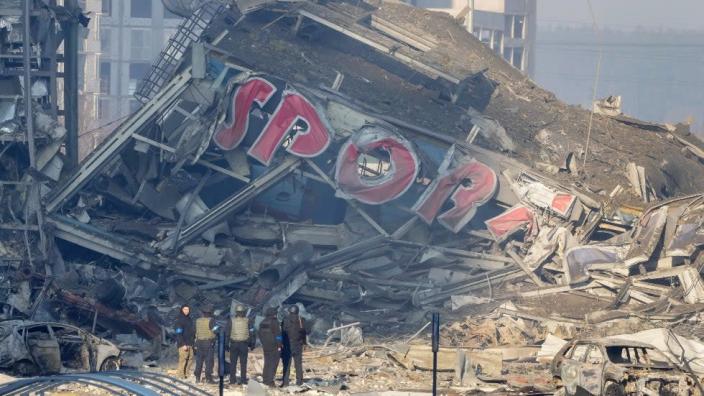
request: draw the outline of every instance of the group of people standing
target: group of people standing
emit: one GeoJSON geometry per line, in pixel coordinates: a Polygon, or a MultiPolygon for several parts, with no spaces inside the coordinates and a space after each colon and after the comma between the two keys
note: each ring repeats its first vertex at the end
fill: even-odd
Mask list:
{"type": "Polygon", "coordinates": [[[274,307],[266,308],[264,317],[255,333],[253,321],[247,317],[247,309],[242,305],[236,305],[234,316],[230,317],[221,329],[214,317],[212,305],[201,308],[202,316],[194,321],[191,316],[189,305],[182,305],[175,326],[179,359],[178,375],[184,379],[188,378],[195,359],[195,382],[201,382],[201,374],[205,365],[205,382],[214,383],[212,375],[217,332],[224,331],[230,355],[230,383],[240,385],[247,383],[247,366],[248,352],[254,349],[257,335],[262,345],[264,361],[262,377],[265,385],[274,386],[274,379],[280,359],[283,364],[283,377],[281,386],[289,386],[291,359],[294,363],[296,374],[296,384],[300,386],[303,382],[302,351],[306,341],[305,321],[300,315],[296,304],[290,307],[283,321],[278,321],[278,309],[274,307]],[[236,374],[238,362],[240,367],[240,375],[238,380],[236,374]]]}

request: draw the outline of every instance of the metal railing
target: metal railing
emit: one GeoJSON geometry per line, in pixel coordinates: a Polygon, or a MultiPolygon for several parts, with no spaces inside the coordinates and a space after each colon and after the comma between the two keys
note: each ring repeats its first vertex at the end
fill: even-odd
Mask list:
{"type": "Polygon", "coordinates": [[[220,14],[225,11],[224,5],[218,1],[214,0],[204,4],[189,17],[180,24],[175,34],[169,39],[168,43],[152,66],[150,71],[141,82],[134,94],[135,98],[143,104],[147,102],[157,94],[168,81],[172,78],[191,43],[199,40],[201,36],[216,15],[220,14]]]}

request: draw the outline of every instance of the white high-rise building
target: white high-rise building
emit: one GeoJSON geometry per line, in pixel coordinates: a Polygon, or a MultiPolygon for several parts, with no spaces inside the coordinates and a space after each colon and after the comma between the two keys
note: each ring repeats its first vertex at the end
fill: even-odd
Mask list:
{"type": "Polygon", "coordinates": [[[508,62],[525,73],[532,76],[534,71],[535,44],[537,25],[537,0],[409,0],[409,3],[415,6],[432,10],[446,12],[463,21],[465,27],[484,43],[491,48],[508,62]]]}
{"type": "Polygon", "coordinates": [[[153,62],[181,22],[181,18],[165,9],[160,0],[84,0],[82,6],[85,11],[90,13],[91,20],[88,33],[84,38],[82,57],[86,60],[84,70],[83,100],[87,103],[82,110],[82,118],[95,121],[82,123],[91,129],[111,123],[104,131],[109,131],[123,118],[138,108],[139,104],[133,96],[138,84],[150,69],[153,62]]]}
{"type": "Polygon", "coordinates": [[[100,33],[101,51],[99,67],[99,76],[101,91],[98,108],[98,119],[107,121],[126,116],[138,108],[139,104],[133,96],[138,84],[150,69],[153,61],[168,41],[169,37],[176,31],[181,18],[165,10],[160,0],[102,0],[100,33]]]}

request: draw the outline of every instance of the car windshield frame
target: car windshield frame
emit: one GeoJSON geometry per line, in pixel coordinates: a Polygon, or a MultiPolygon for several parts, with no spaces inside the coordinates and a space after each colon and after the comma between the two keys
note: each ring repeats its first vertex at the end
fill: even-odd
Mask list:
{"type": "Polygon", "coordinates": [[[663,354],[655,348],[640,346],[618,345],[605,346],[607,358],[611,363],[618,365],[641,367],[666,368],[675,368],[674,364],[663,354]]]}

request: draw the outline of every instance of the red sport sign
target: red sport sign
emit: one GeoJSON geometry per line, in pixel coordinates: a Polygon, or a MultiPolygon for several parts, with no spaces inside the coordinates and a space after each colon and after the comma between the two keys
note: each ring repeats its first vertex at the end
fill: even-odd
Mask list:
{"type": "MultiPolygon", "coordinates": [[[[326,118],[324,110],[318,108],[300,93],[288,87],[282,88],[263,77],[253,77],[239,84],[230,94],[226,118],[218,127],[213,135],[213,142],[221,149],[227,151],[239,147],[252,127],[251,120],[255,111],[266,114],[266,124],[255,128],[256,138],[247,151],[248,155],[264,165],[269,165],[277,152],[282,146],[292,155],[307,158],[319,156],[329,147],[334,134],[326,118]]],[[[335,170],[335,182],[341,196],[371,205],[383,204],[399,198],[415,184],[422,164],[412,143],[386,125],[371,124],[363,127],[350,136],[338,151],[335,170]],[[376,157],[381,153],[388,165],[379,175],[368,177],[360,173],[360,161],[362,156],[376,157]]],[[[456,153],[453,145],[448,152],[440,168],[436,179],[432,181],[413,206],[414,212],[429,225],[436,219],[440,224],[457,234],[472,218],[479,207],[489,201],[497,191],[498,181],[496,173],[485,164],[456,153]],[[450,208],[440,213],[449,201],[453,204],[450,208]]]]}

